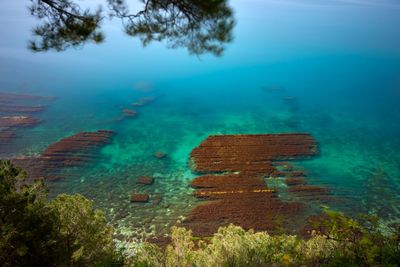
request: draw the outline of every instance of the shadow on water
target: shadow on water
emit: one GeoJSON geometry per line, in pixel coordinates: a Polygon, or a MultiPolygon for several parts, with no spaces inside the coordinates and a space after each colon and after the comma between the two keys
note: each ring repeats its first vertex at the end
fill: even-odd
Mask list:
{"type": "MultiPolygon", "coordinates": [[[[192,54],[211,53],[218,56],[222,54],[226,44],[232,41],[233,37],[232,33],[235,23],[232,10],[226,0],[209,1],[199,0],[182,1],[168,0],[144,0],[140,11],[132,13],[126,0],[107,0],[108,5],[109,17],[121,19],[125,33],[133,37],[139,37],[144,46],[154,41],[166,41],[168,47],[175,48],[184,47],[192,54]]],[[[29,48],[35,52],[52,50],[62,51],[70,47],[78,47],[90,42],[97,44],[103,42],[105,37],[102,28],[105,15],[101,8],[94,9],[83,9],[77,1],[71,0],[32,0],[29,8],[31,15],[37,18],[40,22],[33,30],[33,40],[30,41],[29,48]]]]}

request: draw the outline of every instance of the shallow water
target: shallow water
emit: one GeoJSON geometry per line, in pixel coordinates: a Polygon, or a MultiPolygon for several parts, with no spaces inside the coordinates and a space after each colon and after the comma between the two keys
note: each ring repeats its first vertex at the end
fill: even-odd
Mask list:
{"type": "Polygon", "coordinates": [[[169,50],[161,44],[153,44],[143,49],[138,41],[123,36],[118,23],[114,22],[107,26],[108,41],[100,46],[87,46],[79,50],[71,50],[61,53],[31,54],[24,48],[32,21],[21,10],[24,4],[9,2],[10,8],[1,11],[0,33],[8,37],[0,41],[0,91],[27,93],[57,97],[39,117],[45,121],[37,127],[21,130],[13,143],[13,150],[1,154],[1,158],[40,153],[50,144],[78,132],[102,129],[114,130],[116,135],[112,142],[101,150],[98,160],[86,167],[71,171],[64,179],[50,183],[52,196],[61,192],[74,193],[79,192],[94,200],[95,205],[103,209],[121,234],[134,238],[165,233],[167,229],[188,214],[197,203],[188,184],[195,175],[188,166],[189,152],[210,134],[308,132],[318,141],[320,152],[318,157],[296,163],[308,173],[309,184],[327,186],[338,200],[330,204],[336,209],[351,213],[359,212],[376,213],[388,220],[397,220],[400,216],[400,153],[400,31],[396,25],[400,25],[400,5],[395,1],[303,1],[232,1],[237,21],[234,42],[228,46],[223,57],[217,58],[207,55],[197,57],[188,55],[185,50],[169,50]],[[129,199],[132,192],[150,193],[151,201],[146,204],[131,204],[129,199]],[[142,175],[153,175],[156,179],[152,186],[136,185],[136,178],[142,175]],[[130,105],[140,97],[156,97],[154,102],[141,108],[130,105]],[[123,108],[133,108],[139,112],[136,118],[123,118],[123,108]],[[159,150],[166,152],[168,157],[160,160],[152,155],[159,150]],[[15,23],[19,31],[10,31],[4,23],[15,23]]]}

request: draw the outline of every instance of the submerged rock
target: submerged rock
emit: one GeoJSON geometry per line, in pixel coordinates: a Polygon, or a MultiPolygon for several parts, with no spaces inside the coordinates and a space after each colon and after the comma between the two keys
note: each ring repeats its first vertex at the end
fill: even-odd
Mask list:
{"type": "Polygon", "coordinates": [[[16,158],[12,160],[13,163],[22,167],[26,170],[32,178],[38,178],[43,177],[50,180],[59,179],[64,168],[81,166],[95,159],[96,159],[96,150],[109,143],[114,135],[114,131],[103,130],[99,130],[94,132],[81,132],[71,136],[62,139],[48,146],[42,154],[36,157],[32,157],[16,158]]]}
{"type": "Polygon", "coordinates": [[[55,98],[51,97],[45,96],[32,95],[15,93],[7,92],[0,92],[0,101],[4,101],[13,102],[17,101],[36,100],[40,100],[44,99],[48,100],[52,100],[55,98]]]}
{"type": "Polygon", "coordinates": [[[29,127],[34,126],[40,123],[40,120],[32,117],[30,116],[6,116],[4,117],[0,117],[0,127],[29,127]]]}
{"type": "MultiPolygon", "coordinates": [[[[0,129],[0,145],[1,145],[9,144],[10,140],[14,138],[15,137],[15,133],[14,132],[11,128],[5,127],[1,128],[0,129]]],[[[1,149],[0,150],[1,152],[1,149]]],[[[1,148],[1,146],[0,147],[1,148]]]]}
{"type": "Polygon", "coordinates": [[[0,92],[0,112],[9,113],[34,113],[43,111],[47,105],[42,105],[41,102],[47,102],[54,99],[50,97],[21,94],[4,92],[0,92]]]}
{"type": "Polygon", "coordinates": [[[0,152],[14,152],[10,142],[13,138],[17,137],[17,133],[19,128],[33,127],[41,123],[41,120],[25,114],[42,112],[47,106],[49,101],[55,100],[54,98],[48,97],[14,93],[4,92],[0,92],[0,115],[5,114],[8,116],[0,116],[0,152]],[[19,115],[24,114],[26,115],[19,115]]]}
{"type": "Polygon", "coordinates": [[[285,183],[289,186],[303,185],[306,184],[306,180],[304,178],[300,178],[297,177],[293,178],[287,178],[285,179],[285,183]]]}
{"type": "MultiPolygon", "coordinates": [[[[283,160],[301,159],[316,155],[318,151],[316,141],[308,134],[294,133],[292,134],[238,135],[216,135],[210,136],[191,152],[191,158],[193,170],[198,173],[207,174],[196,178],[191,182],[191,186],[195,188],[194,196],[200,199],[204,199],[208,201],[195,207],[181,225],[190,228],[196,236],[210,236],[220,227],[232,223],[247,229],[253,229],[257,231],[274,231],[276,222],[275,218],[282,218],[284,223],[289,224],[299,216],[304,207],[301,203],[284,201],[277,197],[276,191],[268,186],[262,177],[279,174],[284,175],[277,168],[276,162],[283,160]]],[[[290,169],[290,174],[300,174],[290,169]]],[[[284,185],[284,180],[278,180],[284,185]]],[[[296,188],[300,190],[306,188],[296,188]]]]}
{"type": "Polygon", "coordinates": [[[290,192],[293,192],[307,194],[323,193],[328,193],[331,191],[327,188],[317,186],[305,185],[300,184],[291,187],[287,190],[290,192]]]}
{"type": "Polygon", "coordinates": [[[154,156],[158,159],[162,159],[166,157],[167,155],[165,152],[161,151],[156,151],[154,154],[154,156]]]}
{"type": "Polygon", "coordinates": [[[137,111],[130,109],[123,109],[123,113],[125,117],[136,117],[138,115],[137,111]]]}
{"type": "Polygon", "coordinates": [[[153,102],[156,98],[154,97],[143,97],[136,101],[137,102],[132,103],[133,106],[139,107],[147,105],[153,102]]]}
{"type": "Polygon", "coordinates": [[[303,172],[299,170],[295,171],[292,171],[286,172],[286,177],[290,178],[297,177],[301,177],[305,176],[304,172],[303,172]]]}
{"type": "Polygon", "coordinates": [[[45,106],[39,105],[41,106],[25,106],[7,105],[1,105],[0,108],[0,112],[17,113],[31,113],[40,112],[44,110],[45,106]]]}
{"type": "Polygon", "coordinates": [[[191,158],[193,162],[194,171],[201,173],[224,172],[250,172],[254,174],[267,175],[277,171],[276,167],[274,166],[273,161],[282,160],[301,159],[316,155],[318,151],[316,142],[309,134],[299,133],[291,134],[275,134],[253,135],[211,135],[195,149],[191,153],[191,158]]]}
{"type": "Polygon", "coordinates": [[[293,165],[287,162],[278,162],[276,165],[277,169],[279,170],[288,171],[292,171],[294,169],[293,165]]]}
{"type": "Polygon", "coordinates": [[[145,194],[139,194],[133,193],[131,196],[130,201],[133,203],[138,202],[145,203],[149,201],[149,195],[145,194]]]}
{"type": "Polygon", "coordinates": [[[141,176],[137,179],[136,183],[139,184],[148,185],[152,185],[154,182],[154,178],[150,176],[141,176]]]}

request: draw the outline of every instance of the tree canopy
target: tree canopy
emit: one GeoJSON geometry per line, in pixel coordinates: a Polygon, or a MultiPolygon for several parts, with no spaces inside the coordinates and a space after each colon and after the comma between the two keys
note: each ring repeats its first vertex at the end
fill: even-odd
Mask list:
{"type": "Polygon", "coordinates": [[[73,195],[61,194],[51,201],[47,200],[47,188],[42,180],[34,181],[27,181],[25,172],[14,166],[10,162],[0,160],[0,266],[122,266],[112,239],[113,228],[107,224],[104,213],[93,208],[92,202],[79,194],[73,195]]]}
{"type": "Polygon", "coordinates": [[[47,190],[42,181],[26,184],[26,173],[14,166],[10,162],[0,161],[0,266],[41,266],[39,265],[48,266],[57,261],[58,251],[58,246],[55,245],[58,235],[56,223],[57,220],[55,212],[46,206],[46,199],[47,190]]]}
{"type": "MultiPolygon", "coordinates": [[[[233,37],[232,31],[235,24],[232,8],[228,5],[228,0],[140,0],[144,7],[136,13],[131,13],[127,0],[107,0],[108,18],[117,18],[121,20],[125,33],[133,37],[138,37],[145,46],[154,41],[165,41],[168,47],[173,48],[184,47],[192,54],[198,54],[211,53],[218,56],[222,54],[226,44],[232,41],[233,37]]],[[[68,48],[81,46],[89,42],[102,43],[105,37],[101,29],[103,22],[107,16],[101,7],[94,10],[82,8],[76,0],[30,0],[31,3],[29,7],[30,13],[40,21],[33,30],[33,38],[29,44],[30,49],[36,52],[52,50],[62,51],[68,48]]]]}

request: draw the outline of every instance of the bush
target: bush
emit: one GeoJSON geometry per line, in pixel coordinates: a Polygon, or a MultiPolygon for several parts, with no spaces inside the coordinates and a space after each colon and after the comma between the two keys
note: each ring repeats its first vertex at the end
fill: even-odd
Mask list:
{"type": "Polygon", "coordinates": [[[114,250],[114,245],[112,240],[113,228],[107,225],[105,216],[102,211],[93,209],[92,202],[79,194],[73,195],[60,194],[55,199],[50,202],[49,207],[56,212],[58,220],[57,226],[60,236],[59,240],[64,262],[69,266],[74,265],[85,266],[92,265],[105,259],[108,255],[112,255],[114,250]]]}
{"type": "Polygon", "coordinates": [[[57,217],[54,211],[46,205],[46,200],[47,190],[42,181],[38,181],[28,184],[26,182],[26,174],[19,168],[14,167],[10,162],[0,161],[0,266],[50,266],[59,263],[58,259],[59,253],[57,243],[58,238],[57,223],[57,217]]]}
{"type": "Polygon", "coordinates": [[[342,265],[382,266],[396,266],[400,261],[400,229],[398,224],[382,226],[378,217],[369,215],[359,215],[357,220],[347,217],[342,213],[325,209],[324,214],[321,219],[314,222],[313,225],[319,235],[323,235],[329,240],[336,240],[338,244],[338,248],[335,252],[333,256],[335,264],[342,265]]]}
{"type": "Polygon", "coordinates": [[[357,221],[347,217],[340,213],[326,210],[324,216],[314,225],[315,229],[312,237],[306,240],[297,236],[287,235],[272,236],[265,232],[254,233],[252,230],[246,231],[237,226],[231,225],[227,227],[221,227],[208,242],[200,241],[195,245],[191,231],[183,228],[172,228],[172,242],[164,252],[153,245],[146,244],[141,248],[131,264],[133,266],[164,266],[168,267],[187,266],[205,267],[210,266],[332,266],[396,266],[400,261],[400,233],[394,229],[389,233],[382,232],[376,218],[363,216],[363,220],[357,221]]]}
{"type": "Polygon", "coordinates": [[[101,211],[93,209],[92,202],[81,195],[71,195],[61,194],[49,203],[46,198],[48,191],[42,180],[27,183],[26,173],[6,161],[0,161],[0,266],[122,266],[124,260],[121,254],[115,251],[115,247],[112,238],[113,231],[112,227],[108,226],[104,215],[101,211]]]}

